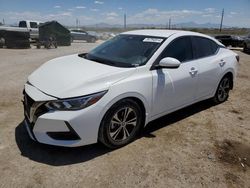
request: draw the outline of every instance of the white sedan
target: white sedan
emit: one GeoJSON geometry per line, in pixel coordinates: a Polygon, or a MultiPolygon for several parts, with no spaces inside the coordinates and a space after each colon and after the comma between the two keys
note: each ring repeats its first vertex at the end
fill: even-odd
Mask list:
{"type": "Polygon", "coordinates": [[[143,127],[153,120],[199,101],[211,98],[216,103],[221,103],[227,100],[234,83],[239,56],[225,47],[215,39],[205,35],[192,32],[168,30],[138,30],[123,33],[102,44],[88,53],[71,55],[51,60],[44,64],[30,75],[24,89],[24,102],[25,125],[31,138],[36,141],[47,144],[70,147],[86,145],[100,142],[111,148],[121,147],[133,141],[143,127]]]}

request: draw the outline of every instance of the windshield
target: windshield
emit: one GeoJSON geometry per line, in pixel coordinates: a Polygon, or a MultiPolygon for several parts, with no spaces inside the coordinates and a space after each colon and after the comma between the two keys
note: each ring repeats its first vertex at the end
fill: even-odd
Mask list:
{"type": "Polygon", "coordinates": [[[147,62],[164,41],[164,38],[158,37],[143,36],[135,35],[119,35],[107,41],[102,44],[88,53],[85,57],[87,59],[101,63],[107,64],[120,67],[133,67],[143,65],[147,63],[147,62]]]}

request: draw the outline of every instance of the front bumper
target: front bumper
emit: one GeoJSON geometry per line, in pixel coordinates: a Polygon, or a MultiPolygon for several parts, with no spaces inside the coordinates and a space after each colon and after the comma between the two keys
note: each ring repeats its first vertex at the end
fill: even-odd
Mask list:
{"type": "Polygon", "coordinates": [[[72,147],[86,145],[96,143],[98,138],[98,133],[99,127],[101,120],[101,107],[95,104],[84,109],[76,111],[49,111],[45,106],[46,101],[55,100],[55,98],[48,96],[40,91],[34,87],[30,85],[26,84],[24,92],[24,106],[25,122],[25,126],[29,135],[32,139],[41,143],[52,145],[62,146],[67,147],[72,147]]]}

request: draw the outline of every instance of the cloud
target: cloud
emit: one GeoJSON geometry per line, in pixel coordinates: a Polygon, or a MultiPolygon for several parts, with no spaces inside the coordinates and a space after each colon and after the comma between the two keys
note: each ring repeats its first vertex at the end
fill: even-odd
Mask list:
{"type": "Polygon", "coordinates": [[[209,13],[215,13],[215,8],[206,8],[205,11],[209,13]]]}
{"type": "Polygon", "coordinates": [[[187,9],[181,10],[162,11],[156,9],[151,8],[146,10],[131,16],[130,16],[128,21],[135,23],[146,23],[144,22],[157,24],[162,23],[166,23],[166,22],[169,18],[173,18],[176,20],[180,19],[181,18],[187,18],[193,16],[202,15],[203,13],[204,12],[193,10],[185,10],[187,9]]]}
{"type": "Polygon", "coordinates": [[[55,5],[54,8],[61,8],[61,6],[59,5],[55,5]]]}
{"type": "Polygon", "coordinates": [[[121,7],[119,7],[118,10],[123,10],[123,8],[121,7]]]}
{"type": "Polygon", "coordinates": [[[117,18],[110,16],[105,18],[107,19],[105,20],[115,20],[117,18]]]}
{"type": "Polygon", "coordinates": [[[95,4],[100,4],[100,5],[105,3],[101,1],[94,1],[95,4]]]}
{"type": "Polygon", "coordinates": [[[60,16],[72,16],[72,13],[70,12],[63,12],[56,15],[60,16]]]}
{"type": "MultiPolygon", "coordinates": [[[[78,18],[83,25],[96,24],[102,22],[110,24],[123,24],[123,14],[115,8],[114,11],[103,13],[95,8],[89,10],[93,13],[88,12],[88,14],[83,12],[79,16],[78,11],[72,11],[77,9],[76,8],[70,8],[65,11],[59,11],[63,9],[59,9],[56,11],[52,8],[51,12],[45,14],[42,12],[22,11],[18,12],[12,11],[0,11],[0,18],[4,18],[6,23],[9,24],[17,23],[21,20],[30,20],[30,19],[44,22],[45,21],[57,20],[59,23],[71,26],[75,25],[75,19],[78,18]]],[[[170,17],[173,24],[189,22],[204,23],[210,22],[211,23],[219,23],[221,17],[220,12],[210,13],[205,9],[200,11],[188,9],[178,10],[162,10],[152,8],[133,14],[128,14],[127,19],[127,24],[164,24],[164,26],[170,17]]],[[[225,25],[233,26],[250,27],[250,19],[247,15],[236,12],[228,12],[225,19],[224,24],[225,25]]]]}
{"type": "Polygon", "coordinates": [[[110,12],[110,13],[105,14],[110,17],[118,17],[119,15],[118,14],[114,12],[110,12]]]}
{"type": "Polygon", "coordinates": [[[83,6],[77,6],[74,8],[79,9],[85,9],[87,7],[83,6]]]}
{"type": "Polygon", "coordinates": [[[203,14],[202,17],[212,17],[214,15],[210,14],[203,14]]]}
{"type": "Polygon", "coordinates": [[[230,12],[231,15],[235,15],[239,13],[236,12],[230,12]]]}
{"type": "Polygon", "coordinates": [[[100,10],[98,9],[89,9],[94,12],[98,12],[100,10]]]}
{"type": "Polygon", "coordinates": [[[69,23],[68,21],[72,19],[72,13],[70,12],[63,12],[48,14],[45,15],[39,12],[31,12],[27,11],[23,12],[15,12],[9,11],[11,12],[2,12],[0,13],[0,17],[6,18],[6,23],[17,23],[21,20],[30,20],[30,19],[44,22],[47,21],[56,20],[60,22],[60,23],[64,23],[65,20],[68,24],[69,23]]]}

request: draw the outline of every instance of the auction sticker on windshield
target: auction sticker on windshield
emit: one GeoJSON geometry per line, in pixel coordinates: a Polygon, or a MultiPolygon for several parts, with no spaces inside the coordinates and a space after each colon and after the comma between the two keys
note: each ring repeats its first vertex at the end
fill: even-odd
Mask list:
{"type": "Polygon", "coordinates": [[[163,39],[159,38],[146,38],[142,41],[145,42],[149,42],[160,43],[164,40],[163,39]]]}

